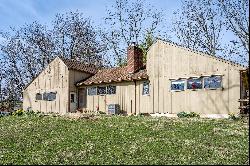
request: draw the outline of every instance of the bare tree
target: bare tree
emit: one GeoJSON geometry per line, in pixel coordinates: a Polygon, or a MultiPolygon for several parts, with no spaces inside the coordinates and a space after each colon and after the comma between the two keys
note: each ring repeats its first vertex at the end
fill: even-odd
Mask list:
{"type": "Polygon", "coordinates": [[[57,14],[53,22],[54,27],[52,33],[54,41],[55,47],[55,53],[71,59],[75,59],[89,63],[94,63],[98,65],[103,65],[102,57],[101,54],[107,50],[97,39],[97,33],[94,28],[91,24],[90,18],[83,18],[82,13],[76,12],[70,12],[65,14],[57,14]]]}
{"type": "Polygon", "coordinates": [[[114,5],[107,11],[107,15],[105,18],[107,28],[106,32],[103,32],[102,37],[106,42],[108,47],[113,53],[115,58],[116,64],[121,65],[126,64],[126,59],[125,57],[126,53],[126,49],[133,41],[137,44],[142,44],[145,40],[146,34],[150,33],[154,36],[162,36],[162,38],[165,38],[161,24],[163,21],[163,16],[162,12],[155,9],[152,6],[145,4],[145,2],[141,0],[137,1],[133,1],[123,0],[116,0],[114,5]]]}
{"type": "MultiPolygon", "coordinates": [[[[1,107],[3,100],[3,85],[2,87],[3,83],[3,80],[5,76],[4,71],[2,68],[0,71],[0,107],[1,107]]],[[[3,62],[0,61],[0,66],[2,67],[3,66],[3,62]]]]}
{"type": "Polygon", "coordinates": [[[226,25],[227,29],[233,33],[235,37],[235,39],[231,40],[229,52],[231,54],[235,54],[242,57],[241,58],[243,63],[249,61],[249,56],[248,58],[249,52],[249,1],[247,0],[218,0],[218,6],[221,10],[226,21],[226,25]]]}
{"type": "Polygon", "coordinates": [[[223,32],[223,20],[221,11],[216,7],[216,3],[212,0],[187,0],[183,2],[181,10],[175,12],[175,19],[173,25],[173,31],[176,35],[182,45],[189,48],[196,50],[202,51],[209,54],[214,55],[218,52],[222,50],[221,39],[223,32]]]}
{"type": "Polygon", "coordinates": [[[93,27],[92,27],[89,19],[84,19],[82,15],[78,12],[72,12],[64,14],[58,14],[54,20],[52,29],[48,29],[47,27],[35,22],[31,24],[27,24],[18,29],[12,28],[10,33],[0,32],[0,35],[6,40],[0,44],[0,50],[3,56],[0,56],[0,60],[2,63],[1,69],[4,70],[5,78],[0,74],[0,83],[4,82],[4,86],[1,87],[1,93],[0,97],[6,100],[13,106],[17,100],[22,99],[22,91],[27,84],[41,72],[55,56],[65,56],[63,57],[74,59],[88,63],[95,63],[95,65],[103,66],[105,62],[101,53],[106,51],[104,45],[101,45],[97,38],[98,38],[97,33],[93,27]]]}

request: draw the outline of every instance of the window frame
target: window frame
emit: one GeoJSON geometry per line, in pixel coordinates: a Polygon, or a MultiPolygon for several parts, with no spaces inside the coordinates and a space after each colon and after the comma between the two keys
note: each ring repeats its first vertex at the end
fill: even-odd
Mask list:
{"type": "Polygon", "coordinates": [[[97,87],[96,86],[94,87],[88,87],[87,90],[87,94],[88,96],[92,96],[97,95],[97,87]],[[89,94],[89,90],[91,89],[95,89],[95,93],[93,94],[89,94]]]}
{"type": "Polygon", "coordinates": [[[43,97],[42,93],[36,93],[35,100],[39,101],[38,100],[43,100],[43,97]],[[39,95],[42,97],[39,99],[37,98],[38,94],[39,95]]]}
{"type": "Polygon", "coordinates": [[[110,85],[106,86],[106,94],[109,95],[115,95],[116,94],[116,86],[114,85],[110,85]],[[115,89],[114,88],[114,93],[108,93],[111,91],[107,90],[111,87],[114,87],[115,89]]]}
{"type": "Polygon", "coordinates": [[[218,75],[214,74],[210,76],[204,76],[203,79],[203,89],[208,90],[212,90],[223,89],[223,77],[222,76],[224,75],[218,75]],[[206,88],[205,85],[205,78],[210,78],[211,77],[220,77],[220,87],[216,88],[206,88]]]}
{"type": "Polygon", "coordinates": [[[189,77],[186,81],[186,90],[196,91],[197,90],[201,90],[205,87],[203,87],[204,85],[204,81],[203,77],[189,77]],[[197,79],[195,80],[200,79],[201,81],[201,88],[197,88],[193,89],[192,87],[192,89],[188,88],[188,84],[189,80],[191,80],[192,79],[197,79]]]}
{"type": "Polygon", "coordinates": [[[102,96],[107,95],[107,86],[97,86],[97,95],[98,95],[102,96]],[[99,93],[99,88],[105,88],[105,93],[99,93]]]}
{"type": "Polygon", "coordinates": [[[50,93],[46,93],[48,94],[47,99],[47,101],[52,101],[56,100],[56,93],[54,92],[48,92],[50,93]],[[52,99],[51,96],[53,93],[54,97],[52,99]]]}
{"type": "Polygon", "coordinates": [[[47,101],[48,101],[48,93],[46,92],[44,92],[42,96],[43,96],[42,100],[47,101]]]}
{"type": "Polygon", "coordinates": [[[44,92],[42,95],[42,100],[47,101],[52,101],[56,100],[56,94],[58,93],[54,92],[44,92]],[[55,95],[55,98],[52,98],[51,100],[50,95],[53,94],[55,95]]]}
{"type": "Polygon", "coordinates": [[[74,93],[70,93],[70,103],[76,103],[76,94],[74,93]],[[72,99],[72,95],[73,97],[73,102],[72,99]]]}
{"type": "Polygon", "coordinates": [[[186,88],[187,80],[185,79],[171,79],[170,82],[170,91],[173,92],[181,92],[186,90],[186,88]],[[184,82],[183,90],[173,90],[172,87],[172,82],[178,82],[176,81],[180,81],[184,82]]]}
{"type": "Polygon", "coordinates": [[[142,96],[149,96],[150,94],[150,82],[149,81],[145,81],[143,82],[142,91],[142,96]],[[148,86],[148,93],[145,93],[144,95],[144,85],[147,84],[148,86]]]}

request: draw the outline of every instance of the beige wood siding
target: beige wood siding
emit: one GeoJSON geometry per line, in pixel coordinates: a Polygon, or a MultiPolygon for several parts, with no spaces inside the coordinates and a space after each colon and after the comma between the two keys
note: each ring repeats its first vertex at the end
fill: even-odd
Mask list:
{"type": "MultiPolygon", "coordinates": [[[[76,86],[75,87],[76,82],[80,81],[89,77],[90,75],[90,74],[79,71],[73,70],[69,70],[69,93],[73,93],[72,92],[76,93],[76,106],[74,109],[71,104],[70,112],[71,110],[71,112],[75,112],[76,110],[76,108],[78,108],[79,101],[78,101],[79,99],[78,90],[76,86]]],[[[70,101],[70,95],[68,100],[70,101]]]]}
{"type": "Polygon", "coordinates": [[[231,112],[239,112],[238,108],[239,104],[237,100],[240,98],[240,82],[239,69],[244,68],[237,65],[234,65],[229,62],[217,59],[204,54],[200,54],[196,52],[167,43],[159,40],[153,45],[148,52],[147,59],[147,70],[151,84],[151,87],[149,101],[153,108],[150,113],[162,112],[175,113],[183,111],[192,111],[204,114],[227,114],[231,112]],[[175,78],[205,75],[210,75],[213,74],[223,74],[222,79],[223,89],[209,90],[203,89],[194,91],[190,90],[186,90],[181,92],[171,92],[170,88],[171,84],[170,78],[175,78]]]}
{"type": "Polygon", "coordinates": [[[87,86],[90,87],[105,86],[112,85],[116,86],[116,94],[106,95],[95,95],[91,96],[87,95],[87,109],[96,111],[98,106],[99,108],[99,110],[103,112],[108,112],[108,105],[111,104],[119,104],[121,110],[128,114],[135,113],[135,86],[134,82],[123,82],[121,83],[96,85],[92,86],[87,86]]]}
{"type": "Polygon", "coordinates": [[[26,110],[30,107],[33,111],[49,112],[66,113],[68,110],[68,94],[69,88],[68,81],[69,83],[68,76],[68,69],[64,63],[58,58],[55,58],[46,68],[46,69],[42,71],[36,79],[24,90],[23,95],[23,109],[26,110]],[[52,101],[39,100],[35,100],[36,93],[43,93],[45,92],[56,92],[56,100],[52,101]]]}

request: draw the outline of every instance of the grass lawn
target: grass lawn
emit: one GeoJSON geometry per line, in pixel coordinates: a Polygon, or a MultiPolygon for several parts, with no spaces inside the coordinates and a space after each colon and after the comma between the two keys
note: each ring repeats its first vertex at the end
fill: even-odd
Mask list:
{"type": "Polygon", "coordinates": [[[0,118],[0,164],[241,164],[249,164],[249,124],[247,119],[236,121],[226,119],[222,120],[208,119],[180,119],[158,118],[134,116],[135,117],[123,117],[119,116],[107,117],[103,116],[96,120],[88,120],[84,119],[74,120],[68,118],[44,116],[40,117],[36,115],[26,115],[22,116],[9,116],[0,118]]]}

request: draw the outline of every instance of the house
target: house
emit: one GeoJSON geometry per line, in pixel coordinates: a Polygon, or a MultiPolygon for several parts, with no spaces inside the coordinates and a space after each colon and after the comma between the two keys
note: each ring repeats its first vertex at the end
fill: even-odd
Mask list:
{"type": "Polygon", "coordinates": [[[39,76],[32,81],[23,92],[23,106],[24,110],[31,109],[46,112],[56,112],[60,113],[75,112],[76,109],[97,110],[108,113],[108,109],[111,104],[117,104],[124,114],[155,113],[159,113],[176,114],[183,111],[188,112],[194,112],[206,115],[221,115],[239,112],[240,86],[240,70],[245,70],[244,66],[213,56],[191,50],[162,40],[157,40],[150,48],[147,54],[147,63],[143,65],[142,56],[142,51],[136,45],[132,44],[127,50],[127,66],[112,68],[105,68],[99,69],[92,65],[89,65],[72,60],[69,60],[57,57],[50,63],[46,69],[41,72],[39,76]]]}

